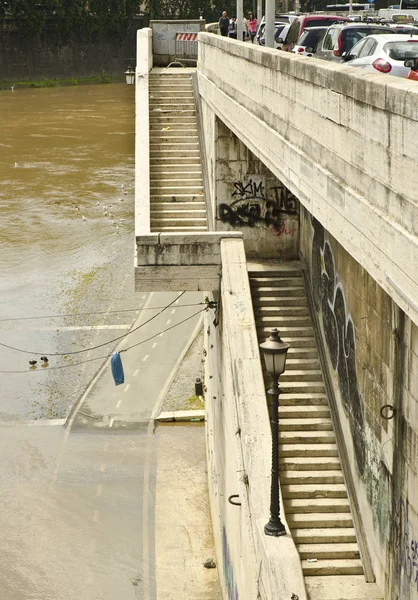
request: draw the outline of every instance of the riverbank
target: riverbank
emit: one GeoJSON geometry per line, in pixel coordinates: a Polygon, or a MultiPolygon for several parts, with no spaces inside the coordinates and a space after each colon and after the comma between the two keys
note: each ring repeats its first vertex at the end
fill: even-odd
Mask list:
{"type": "Polygon", "coordinates": [[[74,78],[76,77],[62,78],[44,78],[29,80],[0,80],[0,90],[14,90],[32,88],[40,88],[59,87],[85,85],[115,83],[121,83],[125,80],[123,75],[119,77],[111,76],[106,71],[101,71],[101,73],[96,76],[74,78]]]}

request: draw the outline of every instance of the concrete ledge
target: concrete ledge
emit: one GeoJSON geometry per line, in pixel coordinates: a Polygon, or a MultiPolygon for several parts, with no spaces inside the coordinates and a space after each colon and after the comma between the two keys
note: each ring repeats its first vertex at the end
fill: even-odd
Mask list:
{"type": "Polygon", "coordinates": [[[184,410],[182,411],[168,411],[162,412],[157,416],[155,420],[159,422],[184,422],[205,421],[205,410],[184,410]]]}
{"type": "Polygon", "coordinates": [[[135,268],[135,291],[145,292],[156,291],[200,291],[217,290],[219,287],[219,283],[221,272],[220,265],[187,266],[173,266],[139,266],[135,268]]]}

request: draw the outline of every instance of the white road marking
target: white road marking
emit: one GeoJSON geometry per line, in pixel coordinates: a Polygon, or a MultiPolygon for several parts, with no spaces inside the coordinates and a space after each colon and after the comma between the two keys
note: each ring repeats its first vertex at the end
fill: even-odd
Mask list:
{"type": "Polygon", "coordinates": [[[104,447],[104,451],[107,451],[109,446],[109,443],[107,442],[105,442],[104,447]]]}
{"type": "Polygon", "coordinates": [[[157,346],[157,342],[154,342],[152,346],[152,350],[153,349],[157,346]]]}
{"type": "Polygon", "coordinates": [[[113,418],[111,418],[109,424],[109,428],[112,427],[115,419],[113,418]]]}
{"type": "Polygon", "coordinates": [[[169,319],[166,321],[166,325],[169,325],[171,323],[171,319],[169,319]]]}
{"type": "Polygon", "coordinates": [[[96,510],[94,510],[93,515],[93,522],[98,522],[99,520],[99,512],[96,508],[96,510]]]}
{"type": "Polygon", "coordinates": [[[134,377],[136,377],[137,373],[138,375],[139,369],[136,369],[134,373],[133,374],[134,377]]]}
{"type": "Polygon", "coordinates": [[[102,495],[103,489],[103,485],[99,483],[98,485],[97,483],[96,492],[96,496],[98,497],[102,495]]]}
{"type": "Polygon", "coordinates": [[[179,299],[177,299],[174,304],[176,305],[179,304],[179,299]]]}
{"type": "Polygon", "coordinates": [[[161,332],[159,335],[159,337],[162,337],[164,334],[164,332],[161,332]]]}
{"type": "Polygon", "coordinates": [[[100,468],[100,472],[105,472],[106,467],[105,463],[101,463],[100,468]]]}
{"type": "Polygon", "coordinates": [[[176,310],[177,309],[173,309],[171,312],[171,314],[175,314],[176,310]]]}
{"type": "Polygon", "coordinates": [[[119,400],[116,405],[116,408],[119,408],[122,402],[122,400],[119,400]]]}
{"type": "Polygon", "coordinates": [[[149,357],[149,355],[145,355],[143,359],[142,360],[144,363],[149,357]]]}
{"type": "Polygon", "coordinates": [[[128,391],[130,387],[130,383],[129,383],[125,386],[124,391],[125,392],[127,392],[128,391]]]}
{"type": "Polygon", "coordinates": [[[128,329],[132,326],[129,324],[116,324],[112,325],[95,325],[73,326],[45,327],[43,328],[26,328],[25,331],[58,331],[62,332],[69,331],[78,331],[85,330],[89,331],[98,330],[117,330],[128,329]]]}

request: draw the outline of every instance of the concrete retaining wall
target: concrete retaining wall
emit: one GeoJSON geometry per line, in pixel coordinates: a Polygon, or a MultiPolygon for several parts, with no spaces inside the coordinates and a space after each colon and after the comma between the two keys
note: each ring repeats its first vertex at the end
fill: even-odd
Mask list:
{"type": "Polygon", "coordinates": [[[175,39],[176,33],[189,33],[205,31],[205,20],[153,20],[149,22],[153,32],[153,53],[155,66],[167,66],[170,62],[175,61],[176,53],[176,46],[175,39]]]}
{"type": "Polygon", "coordinates": [[[373,75],[354,68],[271,50],[204,33],[199,35],[199,91],[205,103],[327,229],[414,321],[418,325],[418,285],[417,281],[418,247],[418,170],[416,166],[418,131],[418,88],[415,83],[379,74],[373,75]]]}
{"type": "Polygon", "coordinates": [[[339,421],[342,425],[358,502],[375,574],[380,588],[386,591],[385,598],[393,600],[416,600],[418,596],[417,584],[418,576],[417,544],[418,534],[418,327],[402,313],[390,297],[374,280],[306,210],[301,211],[301,251],[307,262],[315,307],[319,320],[334,391],[337,399],[339,421]],[[394,419],[390,409],[381,409],[387,404],[395,407],[394,419]]]}
{"type": "Polygon", "coordinates": [[[299,557],[290,534],[279,538],[264,535],[264,526],[269,519],[271,442],[270,427],[253,312],[243,241],[238,239],[221,240],[222,278],[219,313],[207,315],[205,330],[205,373],[207,422],[206,427],[209,487],[210,493],[212,521],[222,587],[225,599],[253,600],[259,597],[263,600],[290,599],[295,593],[300,600],[307,600],[299,557]],[[227,499],[232,495],[239,495],[232,501],[239,502],[240,506],[232,505],[227,499]]]}

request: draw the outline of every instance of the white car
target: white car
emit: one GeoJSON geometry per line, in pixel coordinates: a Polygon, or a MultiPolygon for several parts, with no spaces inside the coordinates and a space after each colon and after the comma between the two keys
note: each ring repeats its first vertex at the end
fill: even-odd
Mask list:
{"type": "Polygon", "coordinates": [[[317,27],[312,27],[304,29],[302,33],[294,47],[290,51],[299,55],[312,56],[316,51],[316,49],[323,36],[324,36],[328,28],[325,26],[321,26],[317,27]]]}
{"type": "Polygon", "coordinates": [[[378,35],[372,35],[365,37],[352,47],[350,51],[342,54],[342,61],[350,66],[362,68],[366,70],[384,73],[399,77],[407,77],[409,73],[410,69],[404,66],[404,61],[408,59],[418,57],[418,35],[408,36],[401,34],[397,34],[387,35],[382,34],[378,35]]]}

